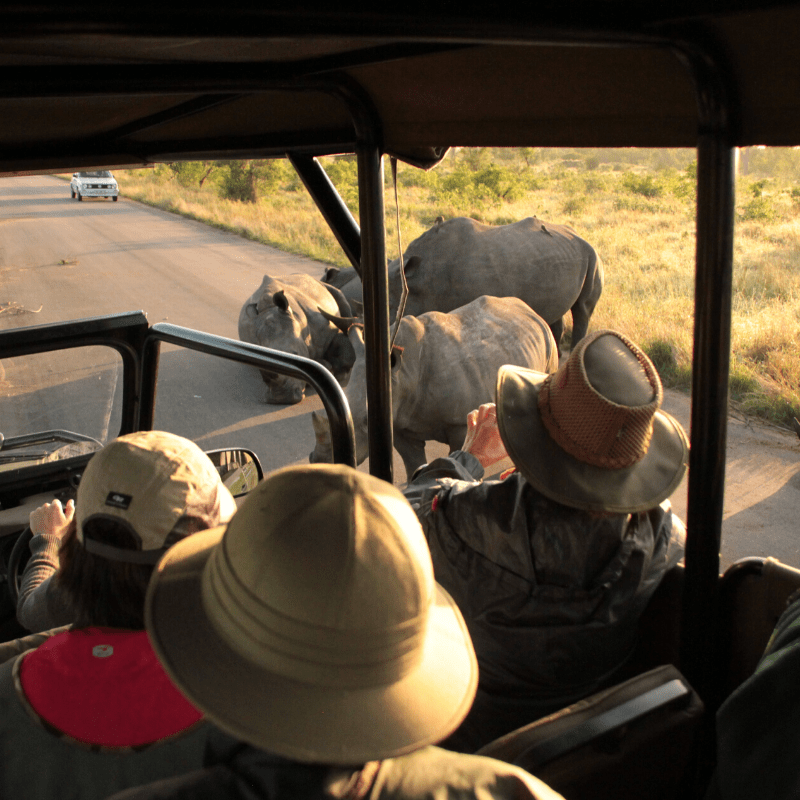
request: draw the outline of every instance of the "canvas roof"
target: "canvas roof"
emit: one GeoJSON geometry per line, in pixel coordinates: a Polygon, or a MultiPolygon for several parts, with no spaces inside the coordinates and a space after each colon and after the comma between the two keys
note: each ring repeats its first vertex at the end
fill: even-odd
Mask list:
{"type": "Polygon", "coordinates": [[[290,9],[243,3],[158,8],[105,3],[0,5],[0,174],[139,164],[182,159],[264,157],[293,151],[320,154],[352,151],[359,136],[351,114],[353,103],[374,122],[383,149],[411,162],[430,166],[450,146],[695,146],[699,126],[723,124],[731,144],[794,145],[800,143],[800,60],[796,55],[800,15],[798,4],[716,3],[606,2],[526,4],[519,9],[435,3],[363,11],[363,4],[302,3],[290,9]]]}

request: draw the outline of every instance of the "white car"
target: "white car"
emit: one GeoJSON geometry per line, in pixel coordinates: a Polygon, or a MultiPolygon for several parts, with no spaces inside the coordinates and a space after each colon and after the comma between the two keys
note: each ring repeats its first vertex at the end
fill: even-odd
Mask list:
{"type": "Polygon", "coordinates": [[[119,192],[117,181],[109,170],[96,170],[94,171],[77,172],[73,174],[71,182],[71,197],[81,201],[86,197],[110,197],[113,201],[117,201],[119,192]]]}

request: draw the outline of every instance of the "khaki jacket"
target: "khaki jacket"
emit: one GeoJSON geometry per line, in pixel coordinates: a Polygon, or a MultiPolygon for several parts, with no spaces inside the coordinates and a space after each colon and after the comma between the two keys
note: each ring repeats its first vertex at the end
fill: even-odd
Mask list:
{"type": "Polygon", "coordinates": [[[437,747],[425,747],[408,755],[369,764],[357,769],[339,769],[290,761],[242,744],[239,751],[215,765],[182,777],[158,782],[114,795],[110,800],[256,800],[408,800],[564,800],[562,796],[525,771],[511,765],[485,757],[453,753],[437,747]]]}
{"type": "Polygon", "coordinates": [[[476,652],[480,669],[478,696],[464,725],[444,746],[472,752],[495,738],[575,702],[607,684],[630,655],[636,642],[638,620],[666,571],[683,558],[685,527],[673,514],[668,502],[642,513],[598,515],[561,505],[540,494],[517,472],[502,480],[478,481],[484,471],[475,457],[458,450],[448,458],[438,459],[417,471],[404,493],[417,512],[430,547],[436,580],[451,594],[465,618],[476,652]]]}

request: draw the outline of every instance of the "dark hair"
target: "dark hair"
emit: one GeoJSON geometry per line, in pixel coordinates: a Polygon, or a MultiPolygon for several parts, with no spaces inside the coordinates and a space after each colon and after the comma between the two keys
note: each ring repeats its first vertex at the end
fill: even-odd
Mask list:
{"type": "MultiPolygon", "coordinates": [[[[86,551],[77,537],[77,527],[74,519],[68,528],[59,549],[60,567],[53,577],[59,588],[64,592],[72,613],[74,627],[79,628],[98,626],[137,630],[144,629],[144,604],[147,588],[154,566],[115,561],[86,551]]],[[[137,550],[139,545],[126,525],[107,517],[100,517],[83,522],[83,536],[114,546],[137,550]]],[[[188,516],[180,518],[166,540],[170,544],[185,536],[208,527],[204,519],[188,516]]]]}

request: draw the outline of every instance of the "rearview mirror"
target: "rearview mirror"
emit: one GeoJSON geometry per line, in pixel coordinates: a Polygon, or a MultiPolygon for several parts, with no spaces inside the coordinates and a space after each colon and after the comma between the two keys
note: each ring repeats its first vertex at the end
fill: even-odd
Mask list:
{"type": "Polygon", "coordinates": [[[263,477],[263,470],[256,454],[251,450],[235,448],[236,449],[223,449],[210,451],[206,453],[216,468],[224,485],[228,488],[234,497],[242,496],[252,491],[263,477]]]}

